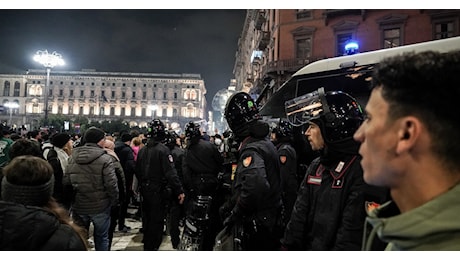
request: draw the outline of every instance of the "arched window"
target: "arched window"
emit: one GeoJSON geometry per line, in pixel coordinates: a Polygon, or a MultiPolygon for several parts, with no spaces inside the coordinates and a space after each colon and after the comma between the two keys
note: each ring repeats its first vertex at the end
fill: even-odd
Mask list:
{"type": "Polygon", "coordinates": [[[4,86],[3,96],[10,96],[10,83],[9,81],[5,81],[4,86]]]}
{"type": "Polygon", "coordinates": [[[190,99],[193,100],[197,100],[197,94],[196,90],[191,90],[190,93],[190,99]]]}
{"type": "Polygon", "coordinates": [[[14,84],[14,91],[13,96],[18,97],[20,96],[20,84],[17,80],[14,84]]]}
{"type": "Polygon", "coordinates": [[[185,90],[184,95],[184,100],[189,100],[190,98],[190,90],[186,89],[188,90],[185,90]]]}

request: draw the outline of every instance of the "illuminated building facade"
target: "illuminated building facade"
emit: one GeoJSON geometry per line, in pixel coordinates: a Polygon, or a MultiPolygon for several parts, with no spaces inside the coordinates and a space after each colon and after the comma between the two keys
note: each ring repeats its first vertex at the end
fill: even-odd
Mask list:
{"type": "MultiPolygon", "coordinates": [[[[95,70],[67,71],[55,70],[51,73],[48,97],[48,110],[50,118],[54,115],[62,115],[71,118],[81,116],[87,117],[91,121],[98,121],[122,119],[131,126],[145,127],[152,118],[159,118],[169,126],[183,128],[187,122],[202,120],[206,115],[206,90],[204,81],[199,74],[166,74],[146,73],[96,72],[95,70]]],[[[12,114],[12,125],[28,125],[30,130],[39,126],[39,119],[44,115],[44,93],[46,77],[46,70],[30,70],[23,75],[0,74],[0,104],[15,103],[19,106],[8,112],[10,108],[4,107],[0,117],[3,122],[7,121],[8,115],[12,114]]]]}

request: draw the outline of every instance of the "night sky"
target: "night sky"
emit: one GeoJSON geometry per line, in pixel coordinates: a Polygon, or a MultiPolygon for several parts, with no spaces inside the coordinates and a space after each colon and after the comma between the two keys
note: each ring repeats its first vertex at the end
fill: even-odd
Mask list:
{"type": "Polygon", "coordinates": [[[67,65],[60,67],[56,67],[52,70],[70,70],[93,69],[97,71],[163,73],[200,73],[207,89],[206,99],[210,110],[213,97],[218,90],[228,87],[230,81],[233,77],[233,68],[240,35],[242,31],[246,13],[246,9],[168,10],[90,10],[28,10],[10,9],[0,11],[0,73],[23,73],[28,69],[40,69],[44,67],[33,60],[33,55],[39,50],[56,51],[62,55],[67,65]]]}

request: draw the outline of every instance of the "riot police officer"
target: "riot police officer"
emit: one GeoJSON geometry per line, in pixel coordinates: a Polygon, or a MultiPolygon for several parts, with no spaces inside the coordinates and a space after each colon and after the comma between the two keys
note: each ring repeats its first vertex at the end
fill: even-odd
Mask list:
{"type": "Polygon", "coordinates": [[[139,181],[142,204],[141,202],[143,216],[142,216],[144,235],[143,240],[144,246],[144,250],[158,250],[162,241],[164,222],[168,200],[170,196],[168,187],[170,187],[172,192],[180,203],[183,203],[184,195],[183,189],[175,168],[173,157],[169,149],[162,142],[165,138],[165,126],[159,119],[155,119],[149,124],[148,135],[149,140],[146,145],[140,149],[136,163],[136,173],[139,181]]]}
{"type": "Polygon", "coordinates": [[[366,215],[366,207],[377,205],[386,201],[388,194],[386,190],[368,185],[363,181],[363,173],[360,163],[361,158],[358,153],[359,143],[353,140],[353,135],[363,121],[364,115],[360,106],[354,97],[344,92],[338,91],[326,92],[321,88],[315,91],[286,102],[286,111],[289,122],[296,126],[306,124],[310,125],[305,133],[313,150],[319,151],[320,156],[313,160],[309,166],[301,186],[282,241],[282,247],[289,250],[359,250],[361,246],[364,223],[366,215]]]}
{"type": "Polygon", "coordinates": [[[221,213],[230,210],[230,215],[224,220],[224,225],[237,230],[237,241],[241,241],[238,250],[277,250],[279,247],[280,229],[282,225],[281,216],[282,205],[280,171],[278,155],[275,147],[268,137],[269,127],[267,123],[262,120],[254,100],[246,92],[236,92],[228,99],[225,110],[225,118],[235,137],[240,144],[237,166],[234,175],[234,183],[232,199],[222,207],[221,213]]]}
{"type": "Polygon", "coordinates": [[[277,149],[279,157],[283,196],[284,210],[284,216],[287,221],[290,217],[293,206],[297,197],[297,191],[299,186],[298,182],[297,171],[298,166],[297,161],[297,153],[292,143],[293,131],[293,126],[287,121],[283,119],[280,119],[276,126],[272,131],[274,137],[273,141],[277,149]]]}
{"type": "MultiPolygon", "coordinates": [[[[185,152],[182,168],[184,179],[184,183],[190,195],[188,199],[194,200],[199,196],[211,196],[211,201],[209,219],[206,232],[204,233],[203,242],[201,246],[201,250],[212,250],[215,236],[221,224],[218,215],[218,206],[221,205],[219,195],[217,192],[219,183],[218,176],[222,171],[224,159],[215,145],[208,141],[203,140],[200,129],[200,125],[191,121],[185,127],[185,134],[187,141],[187,145],[185,152]]],[[[193,212],[192,208],[194,201],[188,201],[186,206],[187,210],[186,214],[189,215],[193,212]]]]}

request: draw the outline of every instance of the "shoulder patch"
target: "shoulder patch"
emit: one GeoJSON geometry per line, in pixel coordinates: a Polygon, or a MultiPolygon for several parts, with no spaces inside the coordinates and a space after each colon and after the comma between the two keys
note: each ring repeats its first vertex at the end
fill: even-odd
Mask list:
{"type": "Polygon", "coordinates": [[[287,160],[287,157],[284,155],[283,155],[279,157],[281,164],[285,164],[287,160]]]}
{"type": "Polygon", "coordinates": [[[169,158],[170,163],[173,163],[173,159],[172,155],[168,155],[168,160],[169,158]]]}
{"type": "Polygon", "coordinates": [[[250,156],[246,157],[243,161],[243,166],[246,167],[247,167],[251,164],[252,160],[252,156],[250,156]]]}

